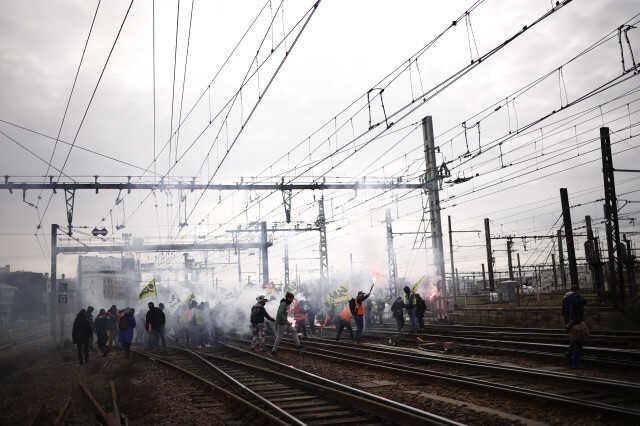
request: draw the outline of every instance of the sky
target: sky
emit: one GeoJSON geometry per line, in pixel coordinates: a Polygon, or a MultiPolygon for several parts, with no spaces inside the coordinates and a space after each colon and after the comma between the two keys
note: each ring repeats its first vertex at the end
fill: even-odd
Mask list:
{"type": "MultiPolygon", "coordinates": [[[[611,127],[615,166],[633,168],[638,161],[637,99],[638,76],[572,106],[572,102],[622,73],[617,36],[558,70],[563,63],[640,12],[634,0],[575,0],[533,27],[424,103],[405,117],[393,114],[548,12],[553,4],[543,0],[486,0],[417,57],[413,56],[467,10],[473,2],[322,0],[292,48],[293,40],[308,16],[312,1],[181,1],[176,35],[177,1],[155,1],[155,50],[153,1],[134,1],[88,110],[88,104],[130,1],[101,1],[59,139],[75,145],[64,164],[70,146],[59,142],[51,164],[78,181],[117,181],[152,182],[165,175],[167,180],[224,183],[255,180],[313,182],[394,179],[416,182],[425,169],[420,119],[432,115],[439,163],[446,162],[452,174],[441,190],[444,233],[449,215],[456,230],[483,230],[483,218],[490,217],[493,235],[554,234],[560,212],[559,187],[568,188],[576,227],[590,213],[600,233],[602,183],[597,127],[611,127]],[[256,15],[256,21],[225,65],[225,60],[256,15]],[[562,111],[524,131],[526,125],[562,107],[562,111]],[[545,78],[522,95],[511,95],[546,74],[545,78]],[[468,145],[471,152],[484,145],[482,156],[464,157],[468,145]],[[90,149],[121,161],[101,157],[82,149],[90,149]],[[382,79],[400,65],[392,81],[382,79]],[[385,114],[392,115],[393,126],[386,128],[385,114]],[[253,77],[238,91],[246,72],[253,77]],[[173,154],[160,150],[169,140],[173,154]],[[449,180],[471,177],[458,185],[449,180]],[[386,88],[381,101],[378,83],[386,88]],[[154,142],[154,79],[156,113],[154,142]],[[181,121],[179,134],[170,135],[181,121]],[[381,124],[369,131],[369,122],[381,124]]],[[[40,181],[45,174],[59,177],[56,169],[46,171],[98,1],[4,1],[0,24],[0,170],[13,181],[40,181]],[[13,123],[52,137],[47,138],[8,124],[13,123]]],[[[108,228],[110,238],[120,238],[123,231],[149,241],[229,241],[227,230],[261,219],[271,224],[285,221],[281,194],[246,192],[169,193],[88,191],[76,194],[74,217],[78,240],[97,242],[84,234],[95,226],[108,228]]],[[[431,270],[432,252],[412,232],[425,231],[420,191],[325,191],[331,273],[337,276],[349,270],[349,253],[358,272],[386,274],[385,208],[391,208],[394,225],[396,253],[400,275],[413,280],[431,270]]],[[[0,262],[16,269],[49,271],[50,223],[66,224],[63,194],[57,193],[43,216],[51,192],[28,191],[23,202],[21,193],[0,192],[0,262]]],[[[296,266],[303,279],[318,278],[318,236],[314,233],[269,233],[275,244],[270,251],[271,278],[281,281],[284,240],[288,239],[292,272],[296,266]]],[[[456,267],[462,272],[477,272],[485,259],[483,232],[454,234],[456,267]]],[[[545,263],[552,248],[549,240],[518,239],[515,246],[524,264],[545,263]]],[[[293,196],[293,221],[314,223],[320,193],[310,191],[293,196]]],[[[619,197],[635,202],[636,174],[617,174],[619,197]]],[[[621,209],[625,231],[634,232],[634,202],[621,209]]],[[[258,270],[257,257],[246,252],[244,273],[255,278],[258,270]]],[[[496,269],[505,269],[504,241],[495,240],[496,269]]],[[[236,273],[234,265],[221,265],[216,276],[231,283],[236,273]]],[[[75,258],[64,255],[59,271],[74,276],[75,258]]],[[[640,58],[640,33],[628,32],[635,58],[640,58]]],[[[159,262],[181,262],[181,254],[153,258],[159,262]]],[[[211,259],[228,260],[230,253],[217,253],[211,259]]],[[[627,69],[631,58],[625,43],[627,69]]]]}

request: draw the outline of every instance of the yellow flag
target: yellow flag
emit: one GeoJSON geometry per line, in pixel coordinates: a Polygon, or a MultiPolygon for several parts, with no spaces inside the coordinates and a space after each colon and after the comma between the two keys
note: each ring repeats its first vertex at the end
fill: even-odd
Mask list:
{"type": "Polygon", "coordinates": [[[412,293],[415,293],[420,285],[426,277],[424,276],[422,276],[413,286],[411,290],[412,293]]]}
{"type": "Polygon", "coordinates": [[[157,293],[156,282],[155,278],[151,278],[142,290],[139,295],[139,299],[141,300],[150,297],[157,297],[157,293]]]}

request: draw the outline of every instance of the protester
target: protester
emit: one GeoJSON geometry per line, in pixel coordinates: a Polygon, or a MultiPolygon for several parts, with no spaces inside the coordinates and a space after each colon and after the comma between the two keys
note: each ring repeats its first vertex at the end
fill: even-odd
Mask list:
{"type": "Polygon", "coordinates": [[[351,324],[352,313],[349,304],[343,308],[343,309],[338,316],[337,330],[336,335],[336,341],[339,341],[343,330],[345,327],[349,331],[352,341],[355,341],[353,331],[351,324]]]}
{"type": "Polygon", "coordinates": [[[417,330],[417,323],[415,307],[415,294],[408,286],[404,286],[404,299],[403,303],[409,317],[412,329],[415,333],[417,330]]]}
{"type": "Polygon", "coordinates": [[[94,307],[92,306],[88,306],[86,311],[86,315],[91,327],[92,331],[92,332],[89,339],[89,350],[95,354],[96,350],[93,344],[93,332],[95,329],[93,313],[94,311],[94,307]]]}
{"type": "Polygon", "coordinates": [[[103,356],[106,356],[109,350],[107,347],[108,323],[108,318],[107,313],[104,309],[100,309],[99,313],[94,323],[95,325],[95,332],[97,337],[97,341],[98,349],[102,352],[103,356]]]}
{"type": "Polygon", "coordinates": [[[376,304],[376,310],[377,320],[379,325],[383,325],[384,317],[385,303],[383,300],[379,300],[376,304]]]}
{"type": "Polygon", "coordinates": [[[579,368],[584,342],[589,334],[589,329],[584,320],[584,307],[586,303],[585,299],[580,295],[578,286],[573,286],[570,292],[565,295],[562,302],[562,310],[566,328],[569,334],[569,361],[571,368],[579,368]]]}
{"type": "Polygon", "coordinates": [[[404,325],[404,315],[403,311],[404,307],[403,301],[401,296],[398,296],[392,305],[391,308],[392,315],[395,320],[396,324],[396,328],[399,334],[401,332],[404,325]]]}
{"type": "Polygon", "coordinates": [[[363,291],[359,291],[356,297],[355,302],[354,316],[357,330],[356,332],[355,341],[359,342],[362,336],[364,328],[364,324],[365,306],[364,301],[369,298],[374,286],[372,283],[370,290],[366,295],[363,291]]]}
{"type": "Polygon", "coordinates": [[[130,347],[133,340],[133,334],[136,324],[134,313],[134,309],[126,308],[121,312],[118,322],[119,332],[119,343],[123,348],[125,352],[126,357],[130,357],[130,347]]]}
{"type": "Polygon", "coordinates": [[[301,346],[297,333],[288,321],[287,315],[289,307],[294,299],[294,295],[288,291],[284,297],[280,302],[276,317],[276,336],[274,344],[272,348],[271,355],[275,355],[282,339],[287,331],[291,333],[295,344],[300,350],[301,346]]]}
{"type": "Polygon", "coordinates": [[[116,305],[112,305],[108,311],[107,322],[107,326],[108,340],[107,344],[110,349],[115,345],[118,333],[118,311],[116,305]]]}
{"type": "Polygon", "coordinates": [[[89,340],[92,333],[91,325],[87,317],[86,310],[81,308],[74,321],[72,331],[72,341],[77,347],[79,362],[81,365],[87,363],[89,359],[89,340]]]}
{"type": "Polygon", "coordinates": [[[419,293],[415,293],[415,314],[417,321],[418,328],[421,332],[424,328],[424,316],[426,309],[426,303],[419,293]]]}
{"type": "Polygon", "coordinates": [[[267,300],[265,296],[261,295],[256,298],[257,303],[252,308],[250,318],[252,334],[251,348],[259,352],[264,351],[265,331],[265,320],[274,321],[274,320],[268,313],[265,308],[267,300]]]}
{"type": "MultiPolygon", "coordinates": [[[[155,307],[154,302],[148,302],[148,310],[145,321],[145,328],[149,334],[149,341],[148,348],[154,348],[158,347],[159,341],[161,337],[161,331],[164,327],[166,319],[164,314],[159,308],[155,307]]],[[[163,342],[163,348],[167,349],[166,348],[166,343],[164,342],[164,338],[162,338],[163,342]]]]}
{"type": "Polygon", "coordinates": [[[307,313],[305,307],[304,301],[300,301],[294,305],[293,313],[296,327],[296,332],[302,334],[305,338],[307,337],[306,326],[306,317],[307,313]]]}
{"type": "Polygon", "coordinates": [[[365,305],[365,317],[364,315],[365,322],[367,329],[374,325],[374,320],[373,307],[376,303],[372,301],[366,304],[365,305]]]}
{"type": "Polygon", "coordinates": [[[309,329],[311,335],[315,335],[316,331],[315,323],[317,314],[316,310],[312,305],[308,305],[307,308],[307,321],[309,329]]]}
{"type": "Polygon", "coordinates": [[[162,313],[161,318],[161,325],[159,330],[158,331],[158,336],[160,339],[162,347],[165,351],[167,349],[166,340],[166,316],[164,312],[165,311],[165,307],[163,303],[159,303],[158,308],[161,312],[162,313]]]}

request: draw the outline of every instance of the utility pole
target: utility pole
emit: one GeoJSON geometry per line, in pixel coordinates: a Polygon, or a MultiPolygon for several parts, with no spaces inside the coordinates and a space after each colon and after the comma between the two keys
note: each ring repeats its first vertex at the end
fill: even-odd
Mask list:
{"type": "Polygon", "coordinates": [[[394,299],[397,295],[397,265],[394,247],[392,224],[391,209],[387,208],[385,211],[386,235],[388,260],[388,268],[390,291],[390,297],[394,299]]]}
{"type": "Polygon", "coordinates": [[[627,236],[623,236],[627,252],[626,255],[627,271],[627,275],[628,285],[631,297],[635,297],[636,293],[636,286],[635,263],[635,256],[633,255],[632,242],[625,237],[627,236]]]}
{"type": "Polygon", "coordinates": [[[489,218],[485,218],[484,221],[485,233],[486,245],[487,259],[487,263],[489,279],[489,289],[492,293],[495,289],[494,277],[493,264],[493,256],[491,246],[490,226],[489,222],[489,218]]]}
{"type": "Polygon", "coordinates": [[[551,253],[552,262],[553,274],[553,281],[554,289],[558,290],[558,281],[556,267],[556,262],[555,253],[551,253]]]}
{"type": "Polygon", "coordinates": [[[601,127],[600,132],[602,163],[605,201],[604,208],[604,212],[606,227],[610,278],[617,278],[620,305],[625,306],[625,286],[623,274],[623,269],[624,249],[620,242],[617,200],[615,188],[614,172],[611,149],[609,127],[601,127]],[[617,258],[617,272],[616,269],[616,256],[617,258]]]}
{"type": "Polygon", "coordinates": [[[483,288],[483,290],[487,290],[487,284],[485,272],[485,267],[484,262],[482,265],[481,263],[482,270],[483,288]]]}
{"type": "Polygon", "coordinates": [[[289,258],[288,245],[288,241],[289,240],[285,239],[284,248],[284,279],[285,293],[289,290],[290,286],[290,277],[289,258]]]}
{"type": "Polygon", "coordinates": [[[520,286],[522,286],[522,271],[521,266],[520,257],[519,253],[516,253],[517,259],[518,273],[520,286]]]}
{"type": "Polygon", "coordinates": [[[447,291],[444,264],[442,230],[439,194],[439,176],[438,167],[436,161],[436,153],[432,119],[432,116],[425,116],[422,121],[422,126],[424,143],[425,169],[424,186],[428,196],[428,208],[430,217],[431,235],[434,264],[436,268],[436,275],[440,281],[439,295],[442,302],[440,308],[440,316],[446,315],[447,309],[447,291]]]}
{"type": "Polygon", "coordinates": [[[571,288],[575,287],[579,288],[578,274],[573,237],[572,223],[570,213],[570,208],[568,196],[568,192],[566,188],[560,188],[562,211],[567,249],[569,265],[569,269],[571,282],[571,288]]]}
{"type": "Polygon", "coordinates": [[[263,285],[269,283],[269,274],[268,251],[268,247],[267,226],[266,221],[260,222],[261,246],[262,282],[263,285]]]}
{"type": "Polygon", "coordinates": [[[329,278],[328,255],[327,245],[326,228],[326,222],[324,206],[324,196],[322,195],[318,202],[319,211],[317,221],[317,225],[319,229],[320,238],[319,245],[320,265],[320,269],[321,281],[325,282],[329,278]]]}
{"type": "Polygon", "coordinates": [[[455,269],[454,263],[453,248],[453,234],[452,230],[451,215],[447,216],[448,220],[448,230],[449,242],[450,256],[450,260],[452,275],[451,274],[452,280],[452,285],[453,299],[455,303],[458,288],[457,273],[455,278],[453,272],[455,269]]]}
{"type": "Polygon", "coordinates": [[[507,244],[508,265],[509,278],[510,280],[514,280],[514,276],[512,262],[512,246],[513,242],[511,238],[510,237],[507,241],[506,246],[507,244]]]}
{"type": "MultiPolygon", "coordinates": [[[[50,279],[51,283],[50,312],[50,332],[54,342],[58,343],[56,322],[56,318],[59,309],[59,305],[57,283],[57,236],[59,225],[57,224],[51,224],[51,264],[50,279]]],[[[62,344],[61,340],[59,343],[62,344]]]]}
{"type": "Polygon", "coordinates": [[[586,214],[585,219],[587,234],[587,240],[584,245],[585,249],[585,256],[589,265],[593,282],[593,287],[596,292],[599,301],[601,302],[603,297],[603,279],[600,256],[598,248],[598,245],[593,233],[591,217],[586,214]]]}
{"type": "Polygon", "coordinates": [[[238,277],[238,283],[242,283],[242,276],[241,257],[241,252],[239,248],[236,248],[237,265],[238,277]]]}
{"type": "Polygon", "coordinates": [[[565,268],[564,258],[564,254],[561,230],[558,230],[557,233],[558,250],[559,258],[559,268],[561,277],[562,287],[564,289],[568,288],[567,287],[565,268]]]}

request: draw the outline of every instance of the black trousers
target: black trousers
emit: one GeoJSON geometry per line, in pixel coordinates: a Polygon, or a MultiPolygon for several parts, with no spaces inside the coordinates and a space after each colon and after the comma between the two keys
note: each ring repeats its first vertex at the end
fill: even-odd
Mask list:
{"type": "Polygon", "coordinates": [[[404,325],[404,316],[394,316],[396,323],[397,330],[399,333],[402,329],[404,325]]]}
{"type": "Polygon", "coordinates": [[[356,315],[355,318],[356,327],[357,327],[356,333],[355,340],[358,341],[361,339],[363,333],[364,327],[364,319],[362,315],[356,315]]]}
{"type": "Polygon", "coordinates": [[[97,344],[99,349],[103,354],[107,352],[107,345],[106,347],[108,337],[107,336],[106,332],[104,333],[98,333],[97,336],[97,344]]]}
{"type": "Polygon", "coordinates": [[[342,319],[340,319],[338,325],[337,331],[336,340],[340,340],[340,337],[344,328],[346,328],[349,332],[352,340],[354,340],[354,336],[352,327],[350,321],[349,322],[342,319]]]}
{"type": "Polygon", "coordinates": [[[78,356],[80,364],[83,364],[88,362],[89,358],[89,345],[88,340],[87,342],[83,342],[75,344],[77,345],[78,356]]]}

